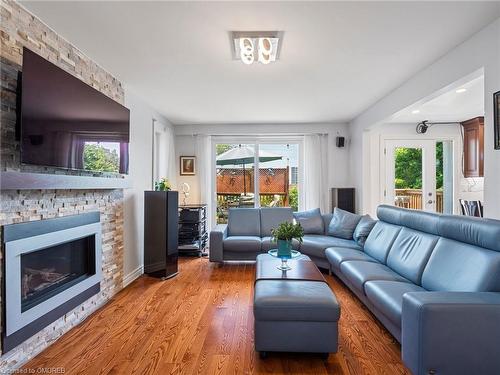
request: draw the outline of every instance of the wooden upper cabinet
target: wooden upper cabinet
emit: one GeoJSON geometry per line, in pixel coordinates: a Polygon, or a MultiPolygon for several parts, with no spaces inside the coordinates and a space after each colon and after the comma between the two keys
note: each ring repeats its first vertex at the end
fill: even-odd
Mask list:
{"type": "Polygon", "coordinates": [[[484,177],[484,117],[477,117],[461,123],[463,127],[464,138],[463,157],[463,171],[464,177],[484,177]]]}

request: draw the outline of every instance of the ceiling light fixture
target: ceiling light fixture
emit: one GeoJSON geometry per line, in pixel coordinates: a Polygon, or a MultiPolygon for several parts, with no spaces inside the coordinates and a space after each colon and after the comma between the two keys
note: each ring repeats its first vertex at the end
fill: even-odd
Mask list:
{"type": "Polygon", "coordinates": [[[465,88],[460,88],[456,90],[456,93],[463,93],[467,91],[467,89],[465,88]]]}
{"type": "Polygon", "coordinates": [[[252,65],[255,61],[265,65],[277,60],[279,55],[280,47],[280,41],[283,33],[275,31],[269,31],[267,32],[232,32],[232,39],[234,48],[233,53],[233,58],[240,60],[247,65],[252,65]]]}
{"type": "Polygon", "coordinates": [[[413,110],[412,113],[412,114],[416,114],[420,113],[420,110],[416,109],[417,110],[413,110]]]}

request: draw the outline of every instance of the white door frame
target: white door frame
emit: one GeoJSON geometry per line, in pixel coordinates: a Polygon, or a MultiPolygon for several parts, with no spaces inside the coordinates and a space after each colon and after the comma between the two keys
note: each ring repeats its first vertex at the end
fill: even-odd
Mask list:
{"type": "Polygon", "coordinates": [[[422,149],[422,209],[426,211],[436,211],[436,156],[435,152],[436,146],[436,142],[432,140],[385,140],[384,149],[386,169],[385,180],[384,202],[388,204],[394,205],[395,200],[395,196],[394,192],[395,188],[395,149],[399,147],[409,148],[422,149]]]}

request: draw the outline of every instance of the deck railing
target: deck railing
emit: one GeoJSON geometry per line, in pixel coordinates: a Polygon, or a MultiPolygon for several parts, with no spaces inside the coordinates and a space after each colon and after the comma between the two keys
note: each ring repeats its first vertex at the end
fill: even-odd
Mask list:
{"type": "MultiPolygon", "coordinates": [[[[395,205],[399,207],[414,209],[422,209],[423,204],[422,191],[421,189],[395,189],[395,205]]],[[[444,208],[443,199],[443,191],[437,189],[436,194],[436,212],[442,213],[444,208]]]]}

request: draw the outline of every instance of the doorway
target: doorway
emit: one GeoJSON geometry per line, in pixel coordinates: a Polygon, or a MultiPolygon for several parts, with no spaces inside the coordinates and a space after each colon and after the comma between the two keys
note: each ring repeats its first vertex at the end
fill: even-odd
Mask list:
{"type": "Polygon", "coordinates": [[[453,210],[454,181],[453,152],[453,141],[447,140],[386,140],[384,151],[386,175],[383,201],[387,204],[405,208],[452,214],[453,210]]]}

